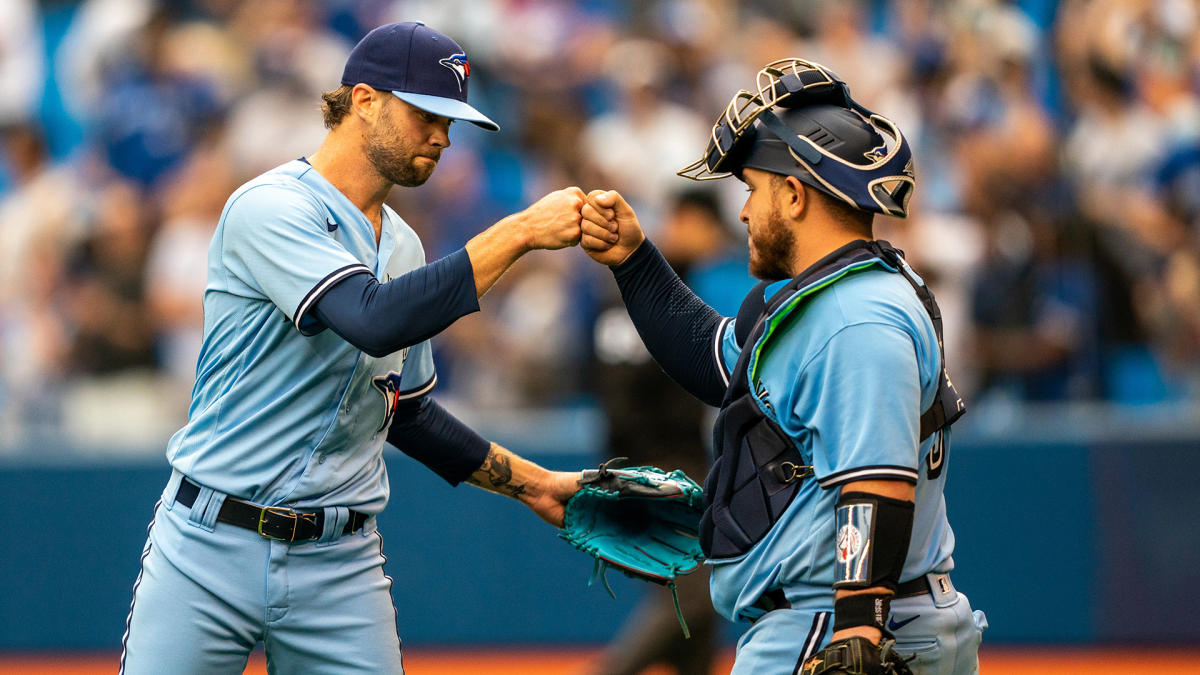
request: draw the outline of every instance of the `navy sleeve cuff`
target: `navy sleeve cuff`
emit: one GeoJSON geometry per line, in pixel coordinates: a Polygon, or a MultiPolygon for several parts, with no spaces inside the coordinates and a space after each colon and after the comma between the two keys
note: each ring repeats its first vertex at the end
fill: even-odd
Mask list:
{"type": "Polygon", "coordinates": [[[452,485],[456,485],[469,477],[481,467],[490,450],[491,444],[485,439],[426,395],[415,398],[398,401],[394,417],[388,432],[388,442],[426,466],[452,485]]]}

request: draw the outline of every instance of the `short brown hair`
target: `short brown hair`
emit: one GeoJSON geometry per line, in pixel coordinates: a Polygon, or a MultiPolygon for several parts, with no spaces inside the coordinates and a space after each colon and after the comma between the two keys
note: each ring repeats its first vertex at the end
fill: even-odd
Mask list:
{"type": "Polygon", "coordinates": [[[334,129],[351,111],[353,85],[341,85],[338,89],[322,93],[322,109],[324,124],[327,129],[334,129]]]}

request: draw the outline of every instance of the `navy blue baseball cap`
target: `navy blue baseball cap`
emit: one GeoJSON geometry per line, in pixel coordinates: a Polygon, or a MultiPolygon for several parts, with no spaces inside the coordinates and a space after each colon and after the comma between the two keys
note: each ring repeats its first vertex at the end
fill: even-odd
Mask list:
{"type": "Polygon", "coordinates": [[[388,90],[401,99],[422,110],[449,118],[466,120],[491,131],[499,131],[498,125],[466,102],[470,66],[465,52],[455,41],[420,22],[404,22],[383,25],[369,32],[353,49],[346,63],[341,82],[347,85],[362,83],[380,90],[388,90]]]}

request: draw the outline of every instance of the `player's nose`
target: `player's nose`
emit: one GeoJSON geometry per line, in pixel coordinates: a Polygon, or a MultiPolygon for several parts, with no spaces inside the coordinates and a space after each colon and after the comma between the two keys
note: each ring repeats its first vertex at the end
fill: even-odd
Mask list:
{"type": "Polygon", "coordinates": [[[449,121],[444,125],[436,125],[429,138],[429,142],[432,146],[443,149],[448,148],[451,144],[449,137],[449,121]]]}

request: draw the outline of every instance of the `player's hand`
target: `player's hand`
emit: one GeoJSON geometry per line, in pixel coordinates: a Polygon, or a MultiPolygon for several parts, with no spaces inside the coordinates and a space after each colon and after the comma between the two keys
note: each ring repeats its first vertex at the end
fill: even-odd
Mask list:
{"type": "Polygon", "coordinates": [[[580,209],[585,202],[585,195],[579,187],[569,187],[547,194],[518,215],[527,249],[558,249],[579,244],[581,233],[580,225],[581,221],[580,209]]]}
{"type": "Polygon", "coordinates": [[[595,261],[612,266],[622,263],[641,245],[645,238],[635,212],[618,192],[595,190],[587,195],[587,201],[582,208],[582,229],[581,246],[595,261]]]}
{"type": "Polygon", "coordinates": [[[541,488],[526,503],[538,516],[558,529],[563,526],[566,502],[580,489],[582,474],[578,472],[566,472],[546,471],[541,488]]]}
{"type": "Polygon", "coordinates": [[[904,660],[892,649],[893,641],[887,639],[882,645],[877,645],[862,637],[853,637],[846,639],[833,641],[807,661],[800,671],[801,675],[912,675],[911,671],[904,660]]]}

